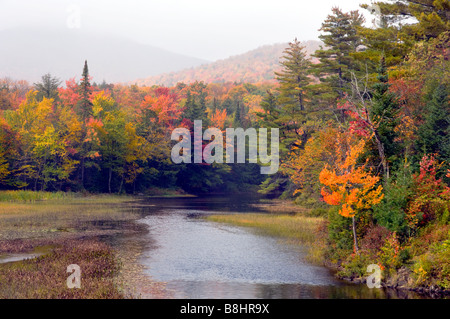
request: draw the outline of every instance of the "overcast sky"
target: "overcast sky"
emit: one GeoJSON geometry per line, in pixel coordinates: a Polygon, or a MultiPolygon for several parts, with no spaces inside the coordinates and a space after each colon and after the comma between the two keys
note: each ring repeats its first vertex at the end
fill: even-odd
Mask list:
{"type": "Polygon", "coordinates": [[[209,60],[223,59],[229,56],[246,52],[262,45],[291,41],[296,37],[300,40],[317,39],[321,23],[336,5],[346,11],[358,9],[362,12],[367,11],[359,8],[359,3],[371,3],[367,0],[227,0],[223,1],[211,0],[130,0],[125,1],[113,0],[81,0],[77,1],[59,0],[0,0],[0,30],[23,26],[50,26],[60,28],[78,28],[82,31],[120,35],[148,44],[175,52],[209,60]]]}

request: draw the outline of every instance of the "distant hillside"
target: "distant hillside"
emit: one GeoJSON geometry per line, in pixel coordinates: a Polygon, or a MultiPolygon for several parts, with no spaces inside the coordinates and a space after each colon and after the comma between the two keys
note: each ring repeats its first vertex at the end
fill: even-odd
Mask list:
{"type": "MultiPolygon", "coordinates": [[[[274,79],[274,71],[280,68],[279,62],[284,50],[288,45],[288,43],[278,43],[280,44],[266,45],[251,51],[225,59],[176,72],[166,73],[137,80],[133,83],[150,86],[155,85],[173,86],[178,82],[190,83],[196,80],[200,81],[221,83],[230,81],[255,83],[274,79]]],[[[308,54],[314,53],[320,46],[322,42],[310,40],[303,43],[308,54]]]]}
{"type": "Polygon", "coordinates": [[[85,58],[87,59],[93,81],[100,82],[104,80],[108,82],[126,82],[151,75],[181,70],[186,68],[200,65],[208,61],[170,52],[159,48],[141,44],[125,38],[95,35],[73,29],[18,28],[0,31],[0,77],[8,76],[15,79],[24,79],[32,83],[39,80],[46,72],[65,80],[73,77],[80,78],[85,58]]]}

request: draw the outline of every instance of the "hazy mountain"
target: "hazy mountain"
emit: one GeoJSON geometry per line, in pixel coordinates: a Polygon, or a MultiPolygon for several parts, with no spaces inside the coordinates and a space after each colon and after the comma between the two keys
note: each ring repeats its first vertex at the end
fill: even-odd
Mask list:
{"type": "Polygon", "coordinates": [[[8,76],[15,79],[24,79],[32,83],[39,80],[46,72],[65,80],[74,77],[78,80],[81,76],[84,60],[88,60],[90,74],[95,82],[127,82],[135,79],[167,72],[175,71],[190,67],[197,66],[207,61],[167,51],[159,48],[141,44],[124,38],[89,34],[75,29],[63,29],[59,30],[49,29],[18,28],[0,31],[0,77],[8,76]]]}
{"type": "MultiPolygon", "coordinates": [[[[170,86],[174,85],[178,82],[190,83],[196,80],[208,82],[214,82],[218,83],[231,81],[255,83],[274,79],[274,71],[280,69],[280,59],[286,47],[288,47],[288,43],[277,43],[279,44],[266,45],[250,51],[249,52],[195,67],[175,72],[166,73],[137,80],[133,82],[142,85],[146,85],[150,86],[155,84],[159,85],[170,86]]],[[[318,41],[311,40],[302,43],[305,47],[309,55],[316,51],[322,43],[318,41]]]]}

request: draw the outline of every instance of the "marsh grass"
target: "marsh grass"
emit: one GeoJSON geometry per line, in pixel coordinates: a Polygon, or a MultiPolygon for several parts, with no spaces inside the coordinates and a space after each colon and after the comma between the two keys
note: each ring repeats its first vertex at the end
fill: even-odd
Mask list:
{"type": "Polygon", "coordinates": [[[77,197],[82,195],[76,193],[66,192],[51,192],[39,191],[17,190],[9,190],[5,191],[0,191],[0,202],[31,202],[51,200],[58,199],[64,199],[77,197]]]}
{"type": "Polygon", "coordinates": [[[25,260],[1,265],[0,270],[0,298],[17,299],[76,299],[80,298],[87,299],[120,299],[126,296],[114,285],[114,279],[120,266],[115,260],[115,255],[112,249],[107,245],[92,239],[87,240],[69,241],[60,242],[50,253],[34,259],[25,260]],[[71,275],[67,271],[67,265],[76,264],[81,267],[81,288],[75,288],[71,289],[67,287],[67,278],[71,275]]]}
{"type": "Polygon", "coordinates": [[[262,200],[258,203],[252,204],[250,205],[258,209],[272,213],[281,214],[300,214],[307,215],[312,210],[305,207],[297,205],[291,201],[287,200],[272,199],[270,200],[262,200]]]}
{"type": "Polygon", "coordinates": [[[300,214],[279,214],[249,213],[247,214],[211,215],[205,218],[211,221],[225,223],[237,226],[250,227],[255,229],[262,234],[279,237],[288,242],[306,247],[308,252],[307,259],[312,262],[319,263],[323,261],[324,245],[325,236],[323,230],[325,219],[320,217],[311,217],[300,214]]]}
{"type": "Polygon", "coordinates": [[[162,188],[156,187],[152,187],[145,191],[144,195],[147,197],[151,198],[164,197],[170,198],[187,197],[198,197],[195,195],[189,194],[184,191],[181,189],[162,188]]]}
{"type": "Polygon", "coordinates": [[[120,223],[128,220],[135,219],[137,215],[132,205],[125,202],[129,199],[111,197],[113,198],[98,197],[100,198],[75,198],[32,203],[10,203],[0,202],[0,240],[4,239],[6,240],[30,238],[53,238],[63,236],[69,234],[74,234],[92,235],[96,232],[112,231],[112,227],[114,223],[120,223]]]}
{"type": "Polygon", "coordinates": [[[79,203],[82,202],[97,202],[112,203],[123,202],[129,200],[134,200],[133,196],[109,194],[93,194],[85,193],[63,192],[27,191],[29,190],[4,190],[0,192],[0,202],[25,202],[32,203],[46,201],[50,202],[57,201],[70,201],[79,203]]]}
{"type": "Polygon", "coordinates": [[[216,215],[212,215],[207,217],[208,220],[236,225],[239,226],[253,227],[268,235],[290,238],[295,239],[303,243],[308,243],[316,241],[316,230],[322,219],[320,218],[307,217],[299,215],[267,214],[256,214],[250,213],[248,214],[216,215]]]}
{"type": "Polygon", "coordinates": [[[140,216],[133,198],[125,196],[96,195],[92,196],[57,197],[42,199],[34,201],[23,200],[0,202],[0,254],[36,252],[45,248],[46,252],[43,256],[34,259],[4,264],[0,264],[0,298],[123,298],[124,296],[120,287],[114,284],[117,271],[121,265],[112,247],[103,240],[112,235],[126,233],[134,230],[132,221],[140,216]],[[69,264],[78,264],[82,270],[82,289],[67,289],[66,280],[69,275],[66,271],[69,264]]]}

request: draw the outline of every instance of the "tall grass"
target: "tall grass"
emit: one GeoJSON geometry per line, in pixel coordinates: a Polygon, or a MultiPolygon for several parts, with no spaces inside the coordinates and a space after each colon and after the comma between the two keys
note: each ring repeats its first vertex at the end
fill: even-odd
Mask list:
{"type": "Polygon", "coordinates": [[[252,214],[213,215],[209,216],[206,219],[213,221],[227,223],[239,226],[253,227],[258,229],[268,235],[290,238],[298,240],[303,243],[310,243],[317,240],[317,229],[324,219],[317,217],[308,217],[300,215],[267,214],[266,214],[252,214]]]}
{"type": "Polygon", "coordinates": [[[0,202],[31,202],[48,200],[59,199],[73,198],[78,195],[74,193],[66,192],[51,192],[39,191],[17,190],[7,190],[5,191],[0,191],[0,202]]]}

